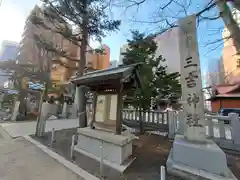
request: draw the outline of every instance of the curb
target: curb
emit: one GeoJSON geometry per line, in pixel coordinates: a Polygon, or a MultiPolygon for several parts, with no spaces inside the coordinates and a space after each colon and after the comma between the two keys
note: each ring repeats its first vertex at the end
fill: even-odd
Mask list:
{"type": "Polygon", "coordinates": [[[29,136],[23,136],[24,138],[46,153],[54,159],[56,160],[67,168],[69,169],[78,175],[86,180],[100,180],[100,179],[96,177],[84,170],[79,167],[71,162],[67,160],[58,154],[54,152],[47,147],[37,141],[33,139],[29,136]]]}
{"type": "Polygon", "coordinates": [[[1,124],[0,127],[0,135],[3,136],[3,139],[8,140],[12,140],[13,138],[2,126],[1,124]]]}

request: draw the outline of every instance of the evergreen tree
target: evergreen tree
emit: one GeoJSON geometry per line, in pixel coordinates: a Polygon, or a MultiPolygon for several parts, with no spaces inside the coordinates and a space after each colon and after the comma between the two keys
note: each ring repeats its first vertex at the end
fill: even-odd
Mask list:
{"type": "MultiPolygon", "coordinates": [[[[104,0],[44,0],[45,7],[43,10],[44,19],[38,16],[33,15],[30,19],[32,23],[40,27],[51,31],[59,34],[76,45],[80,47],[80,60],[78,72],[78,76],[82,76],[84,73],[86,61],[86,54],[89,44],[89,39],[92,38],[96,40],[101,41],[108,33],[119,29],[120,24],[120,20],[110,20],[107,14],[106,9],[108,7],[109,3],[104,0]],[[79,30],[74,32],[73,27],[79,30]]],[[[72,59],[64,49],[58,49],[53,45],[41,36],[36,35],[36,39],[43,44],[47,50],[56,53],[56,55],[61,56],[72,59]]],[[[86,102],[85,91],[83,87],[80,87],[79,90],[81,100],[79,106],[79,112],[86,112],[86,102]]],[[[86,116],[81,115],[79,118],[80,127],[84,127],[87,125],[86,116]]]]}
{"type": "Polygon", "coordinates": [[[24,104],[24,99],[27,95],[28,83],[28,81],[37,81],[41,83],[44,83],[49,81],[49,76],[48,74],[49,72],[43,64],[43,62],[39,62],[38,65],[26,64],[21,64],[16,62],[16,60],[9,60],[0,63],[0,69],[2,70],[9,75],[9,80],[13,82],[14,88],[15,89],[19,92],[17,96],[20,103],[19,110],[19,114],[22,115],[26,114],[26,110],[27,110],[23,104],[24,104]]]}
{"type": "Polygon", "coordinates": [[[128,46],[127,51],[121,54],[124,56],[123,60],[123,64],[128,65],[136,63],[142,63],[140,70],[140,77],[143,85],[142,90],[138,88],[134,91],[127,95],[127,99],[132,99],[132,105],[135,107],[140,108],[145,110],[150,108],[151,104],[151,100],[162,99],[179,99],[181,95],[181,86],[179,82],[179,78],[180,74],[178,72],[170,73],[167,72],[167,67],[164,63],[165,59],[161,56],[156,57],[155,53],[157,49],[157,44],[153,41],[154,36],[149,36],[145,37],[144,33],[140,33],[137,31],[132,31],[132,40],[128,40],[128,46]]]}

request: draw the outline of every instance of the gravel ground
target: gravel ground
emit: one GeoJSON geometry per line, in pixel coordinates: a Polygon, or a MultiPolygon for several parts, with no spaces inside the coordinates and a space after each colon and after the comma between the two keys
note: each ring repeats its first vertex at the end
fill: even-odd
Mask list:
{"type": "MultiPolygon", "coordinates": [[[[172,143],[162,136],[154,135],[141,135],[138,140],[133,141],[133,155],[137,159],[123,172],[125,173],[120,173],[115,170],[111,168],[106,166],[104,167],[105,177],[104,179],[113,180],[156,180],[160,179],[160,166],[162,165],[166,166],[165,164],[167,160],[169,152],[172,146],[172,143]]],[[[67,159],[72,161],[80,167],[92,174],[96,176],[100,177],[99,168],[99,162],[74,151],[74,160],[70,159],[70,152],[71,138],[73,134],[76,134],[77,130],[75,127],[74,129],[62,130],[55,132],[55,142],[51,148],[50,145],[51,133],[46,133],[45,137],[41,138],[32,137],[61,155],[67,159]]],[[[239,179],[240,177],[240,155],[233,154],[227,154],[229,166],[230,168],[239,179]]],[[[184,180],[178,177],[167,175],[167,180],[184,180]]]]}

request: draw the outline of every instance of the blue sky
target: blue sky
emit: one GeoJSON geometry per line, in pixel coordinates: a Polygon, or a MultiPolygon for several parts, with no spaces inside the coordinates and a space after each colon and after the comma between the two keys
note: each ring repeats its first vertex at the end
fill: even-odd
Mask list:
{"type": "MultiPolygon", "coordinates": [[[[156,0],[148,0],[146,4],[145,4],[136,11],[135,7],[123,12],[123,8],[112,8],[112,18],[122,20],[122,24],[119,31],[108,36],[104,38],[103,43],[107,44],[111,49],[111,60],[118,60],[119,56],[119,52],[121,45],[125,44],[127,39],[131,37],[129,30],[134,29],[138,29],[139,31],[148,33],[152,32],[161,31],[160,25],[161,26],[165,24],[154,23],[150,24],[132,22],[133,15],[137,20],[150,21],[157,20],[152,18],[152,14],[155,13],[156,0]]],[[[16,0],[4,0],[0,8],[0,22],[1,26],[0,31],[0,41],[5,40],[19,41],[21,39],[21,35],[24,25],[25,19],[35,4],[40,4],[40,0],[26,0],[22,1],[16,0]]],[[[199,49],[202,67],[203,69],[206,67],[207,61],[215,59],[221,56],[222,44],[216,43],[207,47],[207,44],[221,38],[221,33],[223,25],[221,20],[214,21],[204,20],[199,24],[198,31],[199,49]],[[215,46],[220,46],[216,49],[215,46]]],[[[207,0],[195,0],[193,4],[188,8],[188,14],[200,11],[199,10],[206,4],[207,0]]],[[[172,16],[175,12],[179,12],[182,8],[178,5],[174,4],[169,7],[169,9],[163,13],[167,16],[172,16]]],[[[173,22],[177,20],[175,17],[168,17],[169,21],[173,22]]],[[[212,15],[216,14],[217,10],[213,10],[210,14],[212,15]]],[[[181,16],[183,17],[185,13],[181,12],[177,17],[181,16]]],[[[161,0],[162,3],[166,2],[165,0],[161,0]]],[[[209,13],[205,14],[209,16],[209,13]]]]}
{"type": "MultiPolygon", "coordinates": [[[[156,4],[157,0],[147,0],[148,3],[146,3],[139,7],[138,12],[136,12],[136,7],[129,9],[124,14],[122,9],[114,9],[115,19],[122,19],[122,24],[120,32],[115,33],[111,35],[104,39],[105,43],[110,45],[112,55],[112,59],[118,59],[119,53],[119,45],[126,43],[126,38],[131,38],[130,29],[136,29],[142,32],[150,33],[157,32],[161,31],[162,26],[165,27],[165,23],[139,23],[133,22],[133,18],[139,21],[156,21],[160,18],[153,18],[153,14],[156,13],[156,4]]],[[[213,60],[220,58],[222,51],[223,45],[222,41],[212,43],[222,38],[222,31],[224,27],[222,20],[220,19],[212,21],[201,18],[198,26],[198,38],[200,59],[201,59],[202,70],[207,69],[208,61],[213,60]]],[[[170,23],[176,22],[179,17],[184,17],[186,13],[180,12],[183,9],[178,5],[174,4],[170,4],[169,9],[159,12],[164,14],[167,18],[170,23]],[[175,11],[177,15],[173,15],[175,11]]],[[[187,11],[188,15],[201,11],[208,1],[209,0],[194,0],[191,5],[187,11]]],[[[218,10],[215,8],[208,12],[202,14],[203,17],[207,16],[214,17],[218,14],[218,10]]],[[[166,4],[167,0],[161,0],[162,4],[166,4]]],[[[182,0],[182,2],[185,1],[187,2],[189,0],[182,0]]]]}

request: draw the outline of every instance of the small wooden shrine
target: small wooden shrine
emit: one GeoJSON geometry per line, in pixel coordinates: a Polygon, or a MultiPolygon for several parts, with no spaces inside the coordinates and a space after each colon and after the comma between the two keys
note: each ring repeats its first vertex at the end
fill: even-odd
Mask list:
{"type": "Polygon", "coordinates": [[[104,160],[104,163],[122,172],[133,161],[132,152],[132,142],[135,136],[125,131],[122,132],[122,116],[121,111],[123,104],[123,96],[127,91],[137,87],[140,83],[138,72],[139,64],[132,64],[134,65],[125,66],[88,73],[82,77],[76,78],[72,82],[78,85],[84,85],[88,87],[90,91],[92,91],[94,95],[93,100],[93,109],[92,118],[88,119],[90,127],[82,128],[78,128],[78,142],[74,149],[76,151],[99,161],[101,156],[104,160]]]}
{"type": "Polygon", "coordinates": [[[114,131],[117,134],[121,134],[122,118],[121,111],[123,104],[123,97],[128,91],[133,89],[141,85],[138,71],[140,64],[134,64],[127,66],[120,66],[120,67],[103,70],[96,71],[88,73],[81,77],[72,80],[72,83],[79,85],[77,86],[83,85],[87,86],[92,93],[93,91],[93,105],[92,118],[90,124],[97,128],[99,128],[110,131],[114,131]]]}

